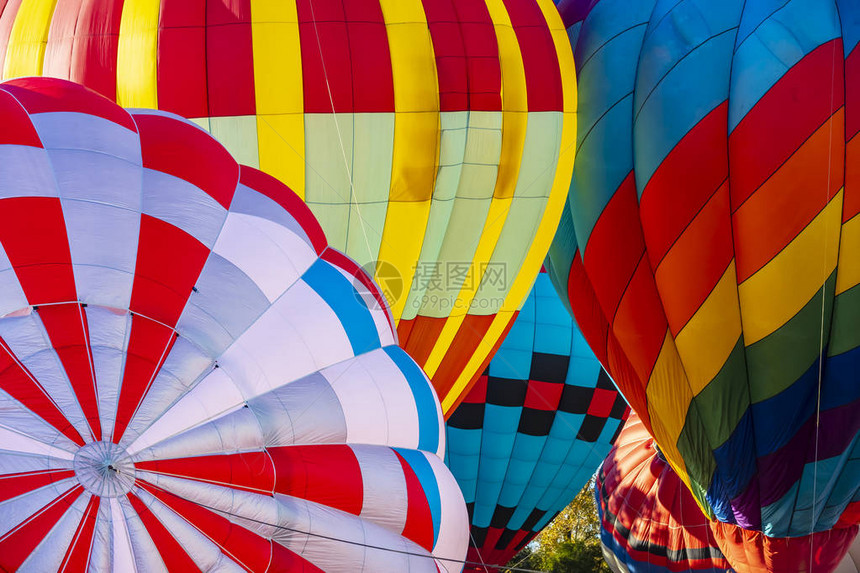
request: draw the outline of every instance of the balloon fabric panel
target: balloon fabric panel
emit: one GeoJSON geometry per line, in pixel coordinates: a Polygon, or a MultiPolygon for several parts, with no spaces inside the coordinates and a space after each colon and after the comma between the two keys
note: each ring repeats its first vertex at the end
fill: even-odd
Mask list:
{"type": "Polygon", "coordinates": [[[331,244],[376,273],[392,308],[401,343],[431,377],[448,415],[487,364],[526,296],[554,233],[572,168],[576,102],[572,55],[559,15],[549,0],[291,0],[283,3],[270,0],[148,0],[61,2],[7,2],[0,15],[0,47],[4,79],[22,75],[49,75],[80,82],[127,107],[160,109],[184,115],[211,132],[240,162],[266,171],[297,191],[319,219],[331,244]]]}

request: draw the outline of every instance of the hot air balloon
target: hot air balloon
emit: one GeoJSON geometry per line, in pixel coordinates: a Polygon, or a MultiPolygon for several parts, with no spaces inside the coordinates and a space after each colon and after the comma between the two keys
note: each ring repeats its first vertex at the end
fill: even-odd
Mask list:
{"type": "Polygon", "coordinates": [[[576,164],[566,213],[549,257],[554,283],[566,295],[586,339],[706,514],[715,520],[715,535],[730,562],[735,563],[731,545],[745,540],[748,571],[771,570],[832,570],[857,530],[860,513],[860,286],[860,184],[858,180],[860,113],[860,4],[848,1],[756,0],[703,3],[688,1],[565,0],[560,5],[574,48],[581,99],[576,164]]]}
{"type": "Polygon", "coordinates": [[[430,381],[396,343],[396,335],[384,304],[369,308],[364,298],[383,300],[374,283],[347,257],[328,246],[321,228],[301,200],[274,178],[238,164],[209,134],[190,122],[159,110],[127,111],[83,87],[62,80],[39,78],[0,83],[0,530],[0,568],[9,571],[212,571],[457,571],[466,550],[468,521],[460,490],[443,464],[444,424],[430,381]]]}
{"type": "Polygon", "coordinates": [[[274,175],[302,196],[320,222],[331,244],[374,273],[391,305],[402,345],[430,375],[448,415],[480,372],[531,288],[555,231],[571,175],[575,132],[575,83],[571,51],[560,19],[550,0],[168,0],[153,1],[37,0],[5,3],[0,14],[0,61],[4,78],[44,74],[80,82],[127,107],[158,108],[192,118],[214,134],[240,161],[274,175]]]}
{"type": "Polygon", "coordinates": [[[513,326],[486,371],[447,422],[448,441],[447,462],[464,493],[471,518],[472,543],[467,558],[476,571],[485,571],[483,565],[504,565],[543,529],[579,492],[605,456],[630,409],[595,358],[555,291],[547,274],[541,273],[513,326]]]}
{"type": "Polygon", "coordinates": [[[707,519],[686,487],[668,465],[638,416],[634,412],[628,419],[609,454],[598,471],[594,492],[600,521],[600,537],[606,561],[615,573],[641,572],[646,573],[691,572],[721,573],[731,571],[710,530],[707,519]]]}

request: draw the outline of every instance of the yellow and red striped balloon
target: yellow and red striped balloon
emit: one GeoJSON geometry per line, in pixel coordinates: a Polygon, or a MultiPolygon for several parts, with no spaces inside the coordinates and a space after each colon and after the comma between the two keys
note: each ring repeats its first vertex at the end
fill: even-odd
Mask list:
{"type": "Polygon", "coordinates": [[[432,377],[446,412],[450,412],[485,363],[529,291],[554,234],[572,172],[576,98],[572,53],[561,19],[549,0],[8,0],[0,13],[0,59],[4,78],[45,74],[82,83],[128,107],[159,108],[192,118],[213,133],[241,161],[276,176],[303,197],[323,226],[330,242],[363,265],[371,264],[388,295],[402,344],[432,377]]]}

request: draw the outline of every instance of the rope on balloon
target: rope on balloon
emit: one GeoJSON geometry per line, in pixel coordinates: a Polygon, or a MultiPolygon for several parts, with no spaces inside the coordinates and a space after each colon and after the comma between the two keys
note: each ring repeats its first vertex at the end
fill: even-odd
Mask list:
{"type": "Polygon", "coordinates": [[[421,553],[374,545],[340,538],[328,535],[306,531],[283,525],[270,523],[266,521],[240,515],[196,501],[197,505],[218,513],[228,515],[235,518],[304,535],[357,546],[411,556],[432,559],[436,561],[483,567],[485,571],[502,571],[516,573],[545,573],[538,570],[514,567],[508,567],[504,565],[490,565],[480,562],[435,556],[429,553],[421,553]]]}

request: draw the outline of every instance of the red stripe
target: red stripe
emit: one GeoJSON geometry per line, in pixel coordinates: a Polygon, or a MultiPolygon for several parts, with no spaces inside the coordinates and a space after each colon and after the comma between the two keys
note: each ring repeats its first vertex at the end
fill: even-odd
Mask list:
{"type": "MultiPolygon", "coordinates": [[[[852,140],[847,143],[845,148],[846,158],[845,164],[846,166],[844,186],[843,209],[842,223],[846,222],[858,214],[860,214],[860,136],[855,136],[852,140]]],[[[858,94],[858,100],[860,100],[860,94],[858,94]]]]}
{"type": "MultiPolygon", "coordinates": [[[[475,351],[483,342],[487,332],[496,315],[477,315],[467,314],[460,326],[431,381],[441,401],[445,399],[475,351]]],[[[479,369],[457,397],[458,400],[467,393],[484,369],[479,369]]]]}
{"type": "Polygon", "coordinates": [[[437,70],[441,111],[488,110],[496,111],[501,109],[501,73],[495,29],[484,2],[479,0],[461,0],[456,4],[450,0],[434,1],[422,0],[433,44],[437,70]]]}
{"type": "Polygon", "coordinates": [[[735,211],[732,219],[738,282],[743,282],[766,264],[790,243],[818,214],[843,185],[844,169],[844,115],[839,109],[831,119],[811,133],[804,133],[793,154],[735,211]]]}
{"type": "Polygon", "coordinates": [[[0,144],[11,144],[38,147],[43,147],[39,137],[25,109],[12,95],[2,90],[0,85],[0,118],[2,116],[3,128],[0,132],[0,144]]]}
{"type": "Polygon", "coordinates": [[[599,388],[595,388],[590,403],[587,414],[602,418],[608,418],[613,407],[618,394],[617,391],[599,388]]]}
{"type": "Polygon", "coordinates": [[[87,570],[101,497],[92,496],[77,529],[70,545],[59,568],[58,573],[83,571],[87,570]]]}
{"type": "Polygon", "coordinates": [[[640,380],[649,380],[651,372],[655,364],[664,341],[668,327],[648,260],[643,256],[623,296],[612,324],[612,330],[640,380]]]}
{"type": "Polygon", "coordinates": [[[400,321],[397,327],[400,345],[418,364],[423,366],[427,361],[448,318],[431,317],[418,315],[413,319],[400,321]]]}
{"type": "Polygon", "coordinates": [[[560,69],[557,52],[547,23],[538,4],[532,0],[503,0],[518,40],[524,67],[529,111],[563,111],[564,101],[560,69]]]}
{"type": "Polygon", "coordinates": [[[203,1],[177,2],[161,2],[158,37],[157,94],[159,109],[169,111],[187,117],[209,117],[206,52],[206,5],[203,1]]]}
{"type": "Polygon", "coordinates": [[[58,0],[51,20],[42,75],[66,79],[82,84],[112,100],[116,101],[116,69],[118,38],[123,0],[58,0]]]}
{"type": "Polygon", "coordinates": [[[0,538],[0,567],[7,571],[14,571],[18,569],[84,490],[82,486],[78,485],[62,494],[40,509],[24,522],[0,538]]]}
{"type": "Polygon", "coordinates": [[[130,310],[170,326],[176,325],[209,254],[209,249],[195,238],[182,230],[160,219],[145,214],[141,216],[135,276],[130,305],[130,310]]]}
{"type": "Polygon", "coordinates": [[[2,502],[27,493],[53,483],[66,479],[74,477],[75,475],[74,470],[43,470],[39,471],[0,475],[0,502],[2,502]]]}
{"type": "Polygon", "coordinates": [[[140,131],[142,158],[144,167],[172,175],[184,180],[198,187],[208,194],[226,209],[229,209],[239,176],[238,165],[229,152],[210,135],[196,126],[165,116],[146,114],[135,114],[134,118],[140,131]]]}
{"type": "Polygon", "coordinates": [[[230,558],[249,571],[298,571],[315,572],[322,571],[300,556],[234,523],[216,513],[138,479],[136,484],[154,496],[179,514],[224,551],[230,558]]]}
{"type": "Polygon", "coordinates": [[[292,216],[296,219],[310,240],[317,254],[322,254],[327,246],[327,240],[320,224],[307,205],[288,187],[273,177],[263,172],[248,166],[242,165],[240,171],[240,183],[252,189],[273,200],[282,207],[292,216]]]}
{"type": "Polygon", "coordinates": [[[4,82],[3,89],[15,96],[30,114],[58,112],[73,112],[97,116],[133,131],[138,131],[129,113],[110,100],[99,96],[81,85],[64,80],[51,78],[21,78],[4,82]]]}
{"type": "Polygon", "coordinates": [[[160,369],[178,335],[170,328],[139,315],[133,315],[128,347],[117,409],[116,420],[112,439],[114,443],[119,443],[129,423],[160,369]]]}
{"type": "Polygon", "coordinates": [[[235,488],[256,492],[271,493],[275,486],[275,467],[266,452],[250,452],[233,454],[170,459],[138,462],[135,467],[139,470],[184,477],[205,482],[231,486],[235,488]]]}
{"type": "Polygon", "coordinates": [[[209,115],[213,117],[255,115],[256,111],[250,0],[206,0],[206,55],[209,103],[209,115]]]}
{"type": "Polygon", "coordinates": [[[475,383],[462,401],[462,403],[485,403],[487,395],[488,377],[486,370],[484,370],[484,373],[480,375],[475,383]]]}
{"type": "Polygon", "coordinates": [[[69,422],[45,390],[32,375],[17,359],[13,359],[13,353],[6,343],[0,337],[0,387],[28,409],[40,417],[67,437],[77,445],[83,446],[85,442],[74,427],[69,422]]]}
{"type": "Polygon", "coordinates": [[[842,41],[837,38],[818,47],[793,66],[752,108],[729,136],[729,154],[731,163],[730,184],[733,210],[737,209],[795,150],[800,143],[838,109],[844,103],[842,41]]]}
{"type": "Polygon", "coordinates": [[[0,200],[0,239],[29,303],[33,305],[76,301],[77,297],[65,224],[61,202],[57,197],[14,197],[0,200]]]}
{"type": "Polygon", "coordinates": [[[347,28],[341,0],[296,0],[299,25],[302,64],[302,76],[304,92],[304,108],[306,113],[353,112],[352,90],[352,67],[347,28]]]}
{"type": "Polygon", "coordinates": [[[709,295],[726,270],[734,255],[728,186],[726,182],[711,198],[671,248],[656,271],[655,276],[665,313],[674,336],[685,326],[709,295]]]}
{"type": "Polygon", "coordinates": [[[860,92],[860,50],[855,48],[845,60],[844,65],[845,96],[846,116],[846,140],[852,138],[860,132],[860,92]]]}
{"type": "Polygon", "coordinates": [[[404,473],[407,490],[407,497],[408,503],[407,516],[402,535],[428,550],[432,552],[434,540],[434,531],[431,511],[424,491],[417,476],[409,464],[395,451],[404,473]]]}
{"type": "Polygon", "coordinates": [[[98,406],[98,393],[90,344],[86,311],[79,303],[44,306],[39,308],[38,313],[49,336],[52,345],[62,363],[86,419],[92,431],[95,441],[102,441],[102,434],[98,406]]]}
{"type": "MultiPolygon", "coordinates": [[[[350,0],[342,2],[346,19],[349,44],[349,55],[352,73],[352,103],[355,113],[386,112],[393,112],[395,108],[394,97],[393,78],[387,32],[382,12],[378,0],[350,0]]],[[[318,0],[313,0],[314,10],[317,11],[318,0]]],[[[326,51],[326,64],[328,67],[329,55],[326,51]]]]}
{"type": "Polygon", "coordinates": [[[640,200],[640,215],[644,238],[652,266],[656,268],[673,244],[707,201],[728,177],[728,158],[726,128],[728,104],[723,102],[708,114],[685,135],[659,166],[645,187],[640,200]]]}
{"type": "Polygon", "coordinates": [[[132,506],[140,518],[147,532],[153,541],[168,571],[177,571],[188,572],[201,571],[193,560],[174,537],[137,496],[128,492],[127,497],[132,506]]]}
{"type": "Polygon", "coordinates": [[[585,248],[583,260],[588,277],[605,316],[610,318],[614,316],[629,281],[643,257],[645,249],[639,216],[639,207],[633,172],[631,171],[615,192],[595,224],[585,248]],[[605,263],[612,260],[612,264],[605,263]]]}
{"type": "Polygon", "coordinates": [[[268,450],[274,463],[276,478],[275,491],[283,494],[305,499],[347,512],[354,515],[360,515],[363,505],[364,490],[361,469],[352,448],[345,445],[319,445],[317,446],[298,446],[271,448],[268,450]]]}

